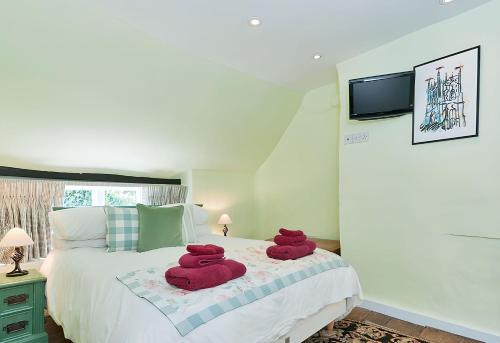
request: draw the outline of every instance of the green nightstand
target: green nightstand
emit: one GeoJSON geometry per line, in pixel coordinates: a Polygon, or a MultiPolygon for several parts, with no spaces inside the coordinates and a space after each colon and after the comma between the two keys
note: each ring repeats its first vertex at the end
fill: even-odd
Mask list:
{"type": "Polygon", "coordinates": [[[4,273],[0,274],[0,343],[48,343],[48,337],[44,328],[45,284],[46,278],[40,274],[37,270],[29,270],[29,274],[24,276],[12,277],[6,277],[4,273]]]}

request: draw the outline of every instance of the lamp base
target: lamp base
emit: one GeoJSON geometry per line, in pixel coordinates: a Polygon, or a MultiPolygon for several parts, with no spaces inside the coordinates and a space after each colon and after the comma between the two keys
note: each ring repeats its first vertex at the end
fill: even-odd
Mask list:
{"type": "Polygon", "coordinates": [[[8,277],[13,277],[27,275],[29,272],[25,270],[22,270],[20,266],[20,262],[22,259],[24,255],[21,247],[15,247],[15,251],[12,257],[10,257],[14,260],[15,264],[15,268],[10,272],[5,274],[8,277]]]}
{"type": "Polygon", "coordinates": [[[13,271],[6,273],[6,276],[9,277],[23,276],[28,274],[30,273],[26,270],[18,270],[14,269],[13,271]]]}

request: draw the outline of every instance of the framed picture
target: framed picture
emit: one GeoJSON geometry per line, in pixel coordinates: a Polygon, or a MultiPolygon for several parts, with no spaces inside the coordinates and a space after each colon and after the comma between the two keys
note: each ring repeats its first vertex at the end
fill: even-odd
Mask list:
{"type": "Polygon", "coordinates": [[[478,136],[479,112],[480,45],[442,58],[419,65],[414,67],[415,77],[413,122],[412,127],[412,145],[454,139],[478,136]]]}

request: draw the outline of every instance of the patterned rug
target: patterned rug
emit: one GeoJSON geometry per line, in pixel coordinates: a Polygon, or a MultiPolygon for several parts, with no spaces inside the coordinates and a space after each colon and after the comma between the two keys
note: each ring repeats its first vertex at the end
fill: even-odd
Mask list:
{"type": "Polygon", "coordinates": [[[323,330],[308,338],[304,343],[375,343],[379,342],[384,343],[431,343],[420,338],[416,338],[370,323],[363,323],[345,319],[340,321],[335,322],[334,330],[330,332],[323,330]]]}

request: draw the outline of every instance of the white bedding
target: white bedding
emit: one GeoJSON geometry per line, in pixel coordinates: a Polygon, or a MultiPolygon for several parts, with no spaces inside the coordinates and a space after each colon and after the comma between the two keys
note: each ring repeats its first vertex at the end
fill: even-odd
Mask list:
{"type": "MultiPolygon", "coordinates": [[[[255,302],[224,314],[205,324],[183,337],[178,332],[168,319],[156,308],[145,300],[138,297],[116,279],[116,275],[127,273],[131,270],[164,265],[175,260],[186,251],[183,246],[176,248],[165,248],[142,253],[132,252],[122,252],[108,253],[104,249],[94,248],[83,248],[68,250],[55,250],[50,253],[40,270],[47,276],[46,294],[49,313],[56,322],[63,326],[66,337],[77,343],[125,342],[190,342],[203,343],[214,342],[221,343],[272,342],[288,332],[299,321],[317,312],[327,305],[352,297],[356,299],[362,294],[357,275],[352,267],[329,270],[294,284],[255,302]]],[[[200,238],[201,242],[221,245],[227,250],[244,247],[262,245],[262,241],[249,240],[209,235],[200,238]]]]}

